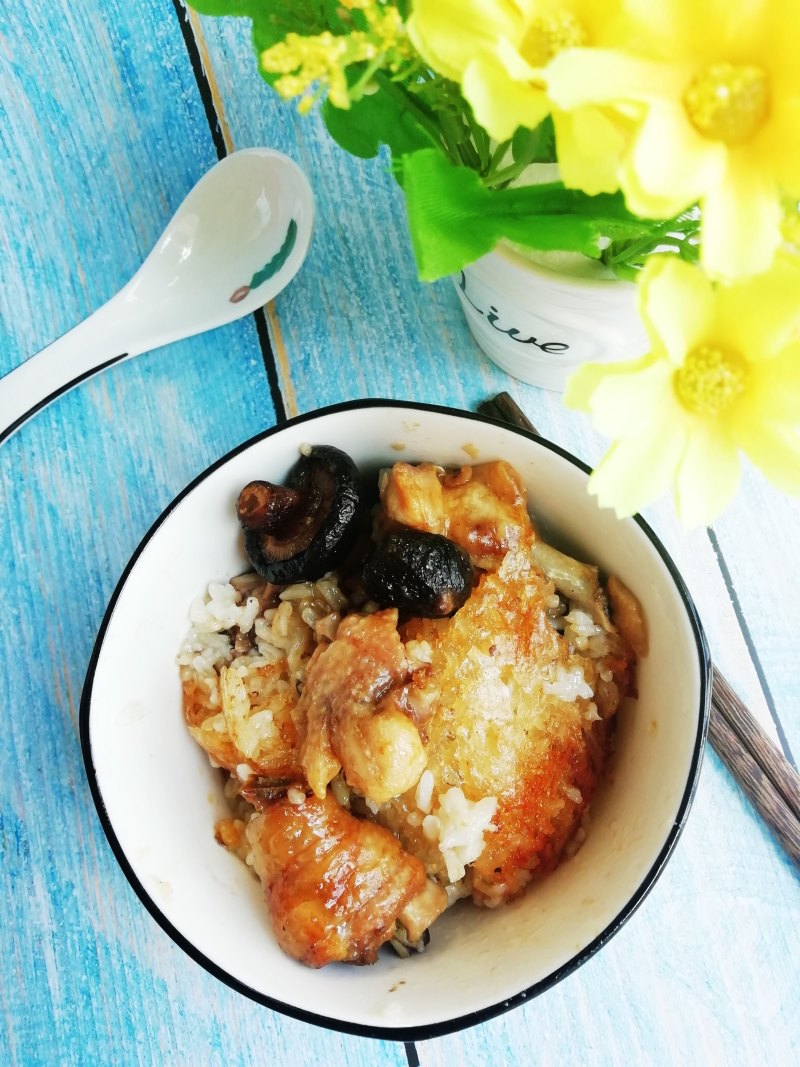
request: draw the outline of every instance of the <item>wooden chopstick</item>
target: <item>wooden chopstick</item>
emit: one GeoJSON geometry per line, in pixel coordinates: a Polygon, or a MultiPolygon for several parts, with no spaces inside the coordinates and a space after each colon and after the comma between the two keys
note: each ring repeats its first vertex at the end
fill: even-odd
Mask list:
{"type": "MultiPolygon", "coordinates": [[[[713,747],[741,786],[788,855],[800,868],[800,777],[776,747],[718,669],[714,666],[708,736],[713,747]]],[[[538,434],[535,427],[508,393],[504,392],[478,405],[478,412],[538,434]]]]}
{"type": "MultiPolygon", "coordinates": [[[[716,681],[719,674],[714,668],[715,681],[710,711],[708,736],[712,745],[759,812],[789,856],[800,867],[800,822],[781,790],[777,788],[772,779],[766,772],[755,751],[750,749],[733,728],[718,704],[716,681]]],[[[772,748],[778,761],[783,759],[758,726],[761,736],[759,750],[763,745],[772,748]]],[[[784,760],[786,768],[794,774],[793,768],[784,760]]]]}

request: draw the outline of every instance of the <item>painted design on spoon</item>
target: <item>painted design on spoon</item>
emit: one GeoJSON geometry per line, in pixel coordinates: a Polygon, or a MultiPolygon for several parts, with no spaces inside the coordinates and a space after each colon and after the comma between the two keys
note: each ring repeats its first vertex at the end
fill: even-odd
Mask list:
{"type": "Polygon", "coordinates": [[[275,275],[285,263],[294,247],[296,240],[298,229],[296,222],[293,218],[289,224],[283,244],[273,258],[266,263],[262,268],[253,275],[249,284],[243,285],[236,289],[229,299],[231,303],[237,303],[243,300],[251,290],[256,288],[275,275]]]}

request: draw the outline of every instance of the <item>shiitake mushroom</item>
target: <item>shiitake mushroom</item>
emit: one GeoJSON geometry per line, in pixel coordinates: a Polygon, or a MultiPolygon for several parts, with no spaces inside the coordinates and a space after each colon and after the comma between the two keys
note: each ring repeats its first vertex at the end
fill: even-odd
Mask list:
{"type": "Polygon", "coordinates": [[[468,555],[461,547],[443,536],[413,529],[405,529],[390,534],[379,543],[364,564],[363,575],[365,590],[381,607],[396,607],[403,613],[426,617],[441,617],[453,614],[469,597],[473,582],[473,568],[468,555]]]}
{"type": "Polygon", "coordinates": [[[331,445],[302,446],[300,458],[290,471],[285,486],[259,480],[251,481],[241,490],[237,502],[237,514],[244,533],[246,552],[255,570],[267,581],[278,584],[317,580],[342,562],[356,541],[362,518],[360,476],[354,461],[344,452],[331,445]]]}

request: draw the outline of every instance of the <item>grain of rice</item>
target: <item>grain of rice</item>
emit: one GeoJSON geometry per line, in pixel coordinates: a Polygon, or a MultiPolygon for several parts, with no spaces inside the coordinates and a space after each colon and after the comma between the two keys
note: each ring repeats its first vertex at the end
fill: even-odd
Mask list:
{"type": "Polygon", "coordinates": [[[597,705],[594,701],[590,701],[583,713],[583,720],[590,723],[601,720],[601,716],[599,713],[597,705]]]}
{"type": "Polygon", "coordinates": [[[590,685],[586,682],[582,668],[577,666],[568,669],[560,665],[556,667],[554,681],[546,681],[543,685],[544,692],[568,702],[574,702],[577,697],[590,698],[594,695],[590,685]]]}
{"type": "Polygon", "coordinates": [[[432,801],[434,784],[435,784],[433,773],[427,768],[422,774],[416,788],[415,799],[418,810],[430,814],[432,801]]]}
{"type": "Polygon", "coordinates": [[[429,814],[423,819],[422,826],[423,835],[430,841],[434,842],[438,841],[440,830],[440,822],[437,816],[429,814]]]}
{"type": "Polygon", "coordinates": [[[351,802],[351,791],[341,773],[334,778],[330,784],[332,792],[337,802],[343,807],[349,810],[351,802]]]}
{"type": "Polygon", "coordinates": [[[255,619],[260,611],[260,604],[257,598],[253,597],[248,597],[240,613],[238,625],[239,630],[243,633],[249,633],[253,626],[255,619]]]}
{"type": "Polygon", "coordinates": [[[426,816],[422,823],[423,833],[427,839],[436,842],[445,864],[449,881],[455,882],[464,877],[466,867],[479,857],[484,847],[484,833],[492,829],[491,820],[497,808],[497,798],[486,797],[474,802],[469,801],[459,787],[453,787],[439,797],[439,804],[436,814],[426,816]]]}
{"type": "Polygon", "coordinates": [[[335,611],[339,612],[347,606],[347,597],[343,594],[339,588],[338,583],[334,577],[328,576],[318,581],[316,584],[318,590],[330,606],[335,611]]]}
{"type": "Polygon", "coordinates": [[[327,614],[316,620],[314,624],[314,630],[318,639],[324,639],[330,641],[334,640],[341,619],[341,615],[338,611],[334,611],[327,614]]]}
{"type": "Polygon", "coordinates": [[[313,594],[313,586],[308,582],[294,584],[286,587],[280,594],[280,600],[283,602],[308,600],[312,598],[313,594]]]}
{"type": "Polygon", "coordinates": [[[431,664],[433,655],[433,651],[429,642],[422,640],[409,640],[405,646],[406,652],[412,671],[418,666],[431,664]]]}

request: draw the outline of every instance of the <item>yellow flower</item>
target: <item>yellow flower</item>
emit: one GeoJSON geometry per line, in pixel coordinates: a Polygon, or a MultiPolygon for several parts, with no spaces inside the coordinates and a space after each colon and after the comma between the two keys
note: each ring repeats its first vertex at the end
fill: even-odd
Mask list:
{"type": "Polygon", "coordinates": [[[625,156],[618,176],[630,210],[646,217],[671,217],[699,200],[702,208],[702,263],[715,276],[731,278],[766,271],[781,240],[781,194],[800,195],[800,0],[625,0],[625,23],[616,23],[620,40],[610,48],[579,48],[559,53],[547,70],[548,91],[559,107],[570,108],[593,104],[617,107],[628,115],[632,105],[644,108],[644,119],[625,156]]]}
{"type": "Polygon", "coordinates": [[[562,50],[588,44],[595,45],[609,41],[618,0],[599,5],[591,0],[415,0],[407,26],[409,37],[424,60],[439,73],[459,84],[479,123],[499,142],[510,139],[517,127],[534,128],[549,114],[553,113],[561,174],[566,184],[575,184],[579,176],[587,193],[612,192],[618,188],[617,163],[628,140],[628,119],[610,110],[587,105],[572,114],[553,109],[543,78],[543,67],[562,50]]]}
{"type": "Polygon", "coordinates": [[[342,0],[343,8],[360,10],[366,22],[366,29],[335,35],[328,31],[314,35],[301,35],[293,32],[261,54],[260,63],[264,72],[282,75],[275,82],[275,90],[285,99],[300,97],[298,109],[301,113],[308,112],[326,88],[332,105],[346,110],[364,90],[372,73],[382,65],[393,70],[407,60],[410,50],[401,17],[396,7],[381,0],[342,0]],[[366,75],[354,86],[347,84],[346,68],[352,64],[365,61],[369,64],[366,75]]]}
{"type": "Polygon", "coordinates": [[[639,280],[640,311],[651,341],[651,351],[639,361],[584,365],[570,379],[565,396],[566,404],[592,413],[595,428],[615,441],[590,478],[589,487],[603,506],[613,506],[620,516],[633,514],[673,487],[677,513],[686,527],[708,523],[721,512],[738,488],[742,452],[786,493],[800,493],[800,257],[779,252],[769,272],[732,285],[712,284],[702,270],[669,256],[651,257],[639,280]]]}

